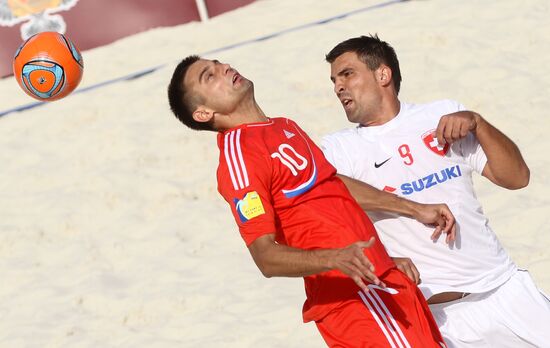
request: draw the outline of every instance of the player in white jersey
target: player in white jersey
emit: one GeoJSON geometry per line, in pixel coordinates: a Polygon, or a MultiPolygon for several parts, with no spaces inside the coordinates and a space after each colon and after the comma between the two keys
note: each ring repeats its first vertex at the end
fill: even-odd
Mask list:
{"type": "MultiPolygon", "coordinates": [[[[450,244],[430,239],[431,229],[413,219],[393,213],[368,212],[390,256],[410,256],[419,271],[422,281],[419,285],[426,298],[443,335],[450,347],[550,347],[550,301],[539,291],[526,271],[519,270],[503,248],[491,228],[473,191],[472,172],[480,173],[497,185],[516,190],[529,184],[529,170],[515,144],[478,114],[466,111],[458,102],[446,100],[420,105],[402,103],[398,98],[401,79],[398,61],[393,48],[375,36],[364,36],[343,41],[325,57],[331,65],[331,75],[335,92],[342,103],[349,121],[360,124],[355,128],[341,131],[324,137],[322,145],[325,155],[341,175],[360,180],[377,188],[420,203],[447,202],[456,219],[457,232],[455,241],[450,244]]],[[[373,190],[366,185],[360,186],[348,180],[348,187],[364,208],[369,208],[368,195],[363,190],[373,190]]]]}

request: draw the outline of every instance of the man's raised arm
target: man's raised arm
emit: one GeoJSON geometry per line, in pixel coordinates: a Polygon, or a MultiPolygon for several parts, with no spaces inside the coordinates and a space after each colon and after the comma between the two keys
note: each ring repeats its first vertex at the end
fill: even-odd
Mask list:
{"type": "Polygon", "coordinates": [[[432,225],[436,227],[431,237],[434,241],[443,233],[447,234],[446,241],[448,243],[454,240],[456,232],[455,219],[452,213],[446,204],[423,204],[411,201],[400,197],[394,194],[380,190],[364,182],[339,174],[337,176],[342,180],[354,198],[365,211],[385,211],[395,213],[413,218],[422,223],[432,225]]]}

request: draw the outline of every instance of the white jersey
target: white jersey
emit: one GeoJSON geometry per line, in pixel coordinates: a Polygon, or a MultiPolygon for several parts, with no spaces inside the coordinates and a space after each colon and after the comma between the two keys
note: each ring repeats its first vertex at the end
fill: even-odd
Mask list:
{"type": "Polygon", "coordinates": [[[481,173],[487,161],[485,154],[475,137],[470,133],[463,139],[450,145],[441,146],[434,137],[434,132],[442,115],[465,109],[455,101],[445,100],[421,105],[401,103],[400,112],[395,118],[381,126],[358,127],[341,131],[327,136],[323,139],[322,148],[327,158],[337,169],[338,173],[363,181],[381,190],[388,191],[410,200],[422,203],[446,203],[454,214],[457,224],[457,237],[455,243],[448,247],[443,236],[436,243],[429,239],[435,227],[422,224],[413,219],[386,212],[372,212],[368,213],[391,257],[410,257],[419,270],[422,282],[419,286],[426,298],[437,293],[451,291],[478,293],[494,289],[508,280],[515,271],[516,267],[491,229],[473,190],[472,171],[481,173]]]}

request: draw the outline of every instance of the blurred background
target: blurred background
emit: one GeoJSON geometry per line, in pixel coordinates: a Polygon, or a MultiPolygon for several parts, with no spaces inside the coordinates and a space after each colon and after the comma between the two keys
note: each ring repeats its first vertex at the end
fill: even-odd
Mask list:
{"type": "Polygon", "coordinates": [[[115,1],[103,0],[0,0],[0,7],[0,64],[0,77],[5,77],[12,74],[11,60],[17,47],[25,40],[32,35],[43,31],[55,31],[65,34],[79,44],[80,50],[86,50],[108,44],[123,37],[157,27],[172,26],[194,21],[205,20],[255,1],[253,0],[159,0],[155,1],[147,0],[119,0],[115,1]]]}

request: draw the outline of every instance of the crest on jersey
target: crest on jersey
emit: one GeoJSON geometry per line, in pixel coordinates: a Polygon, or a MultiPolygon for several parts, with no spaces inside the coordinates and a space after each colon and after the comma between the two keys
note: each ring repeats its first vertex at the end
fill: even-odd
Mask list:
{"type": "Polygon", "coordinates": [[[446,143],[443,145],[440,144],[435,136],[435,130],[430,130],[422,135],[422,138],[423,142],[431,151],[440,156],[445,156],[449,149],[449,145],[450,144],[446,143]]]}
{"type": "Polygon", "coordinates": [[[257,216],[265,214],[265,210],[261,201],[259,194],[255,191],[250,192],[246,193],[242,200],[234,199],[235,206],[240,219],[243,223],[257,216]]]}

